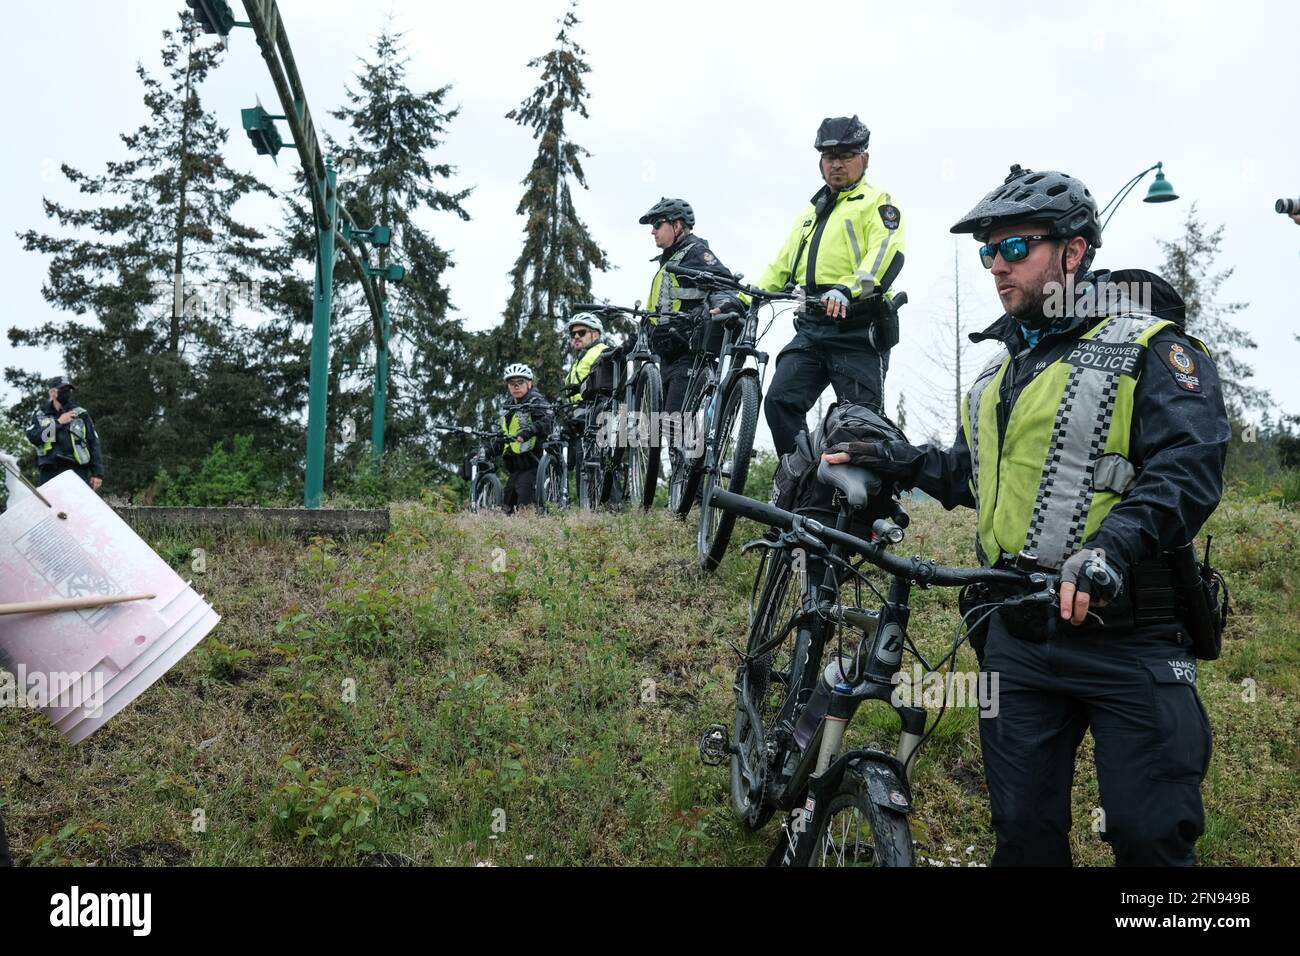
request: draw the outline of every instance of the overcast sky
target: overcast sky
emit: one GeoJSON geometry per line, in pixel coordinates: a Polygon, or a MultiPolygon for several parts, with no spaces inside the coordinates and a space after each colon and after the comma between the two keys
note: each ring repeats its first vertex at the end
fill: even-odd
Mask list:
{"type": "MultiPolygon", "coordinates": [[[[812,139],[822,116],[857,113],[872,130],[869,181],[887,188],[907,221],[906,265],[894,287],[910,293],[886,388],[889,412],[906,393],[910,434],[919,439],[932,429],[951,439],[950,401],[924,393],[945,378],[931,363],[937,329],[951,311],[955,243],[947,228],[1005,176],[1009,164],[1060,169],[1083,179],[1103,201],[1140,170],[1161,160],[1180,201],[1144,205],[1145,179],[1107,229],[1097,267],[1156,269],[1160,261],[1156,238],[1174,238],[1193,199],[1207,222],[1226,224],[1221,265],[1236,267],[1222,297],[1251,303],[1238,319],[1261,345],[1248,359],[1280,410],[1300,414],[1295,282],[1300,264],[1300,228],[1271,208],[1278,197],[1300,197],[1300,127],[1295,112],[1300,14],[1286,4],[1133,3],[1015,5],[720,2],[636,5],[585,0],[575,38],[589,53],[590,120],[572,120],[568,135],[593,152],[586,164],[590,191],[576,195],[579,211],[617,269],[594,279],[595,294],[624,305],[647,295],[656,249],[637,217],[662,195],[685,197],[697,211],[697,231],[729,267],[755,279],[783,241],[795,216],[820,185],[812,139]],[[924,414],[939,399],[943,418],[924,414]]],[[[451,99],[462,107],[439,157],[459,167],[452,186],[474,188],[465,205],[473,221],[431,215],[428,223],[456,263],[445,279],[463,322],[477,330],[497,323],[508,293],[505,276],[520,248],[522,223],[514,213],[535,147],[527,132],[503,117],[536,86],[526,61],[550,48],[565,2],[280,0],[280,8],[317,125],[344,137],[328,114],[388,15],[406,35],[411,85],[419,91],[453,83],[451,99]]],[[[126,154],[117,136],[145,121],[136,61],[160,76],[160,32],[175,25],[179,2],[46,0],[8,5],[11,37],[3,64],[8,148],[0,156],[0,281],[7,293],[4,325],[33,326],[58,316],[40,296],[48,261],[21,249],[14,231],[47,228],[40,199],[76,199],[57,169],[63,162],[93,173],[126,154]]],[[[287,189],[296,155],[282,152],[278,168],[255,153],[239,128],[238,108],[276,97],[250,31],[235,30],[228,55],[200,93],[231,129],[227,160],[287,189]]],[[[956,244],[972,327],[981,329],[1001,312],[969,236],[956,244]]],[[[58,355],[10,347],[0,339],[0,364],[62,372],[58,355]]],[[[762,342],[774,357],[793,332],[784,316],[762,342]]],[[[245,219],[273,222],[275,209],[263,204],[244,210],[245,219]]]]}

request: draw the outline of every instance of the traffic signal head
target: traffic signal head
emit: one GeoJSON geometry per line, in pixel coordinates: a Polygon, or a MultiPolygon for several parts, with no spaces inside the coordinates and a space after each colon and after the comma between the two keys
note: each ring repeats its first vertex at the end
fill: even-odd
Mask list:
{"type": "Polygon", "coordinates": [[[274,120],[261,105],[241,110],[242,124],[258,154],[269,155],[274,158],[283,145],[283,140],[275,124],[274,120]]]}
{"type": "Polygon", "coordinates": [[[237,23],[230,5],[224,0],[186,0],[187,5],[193,10],[195,19],[206,34],[215,34],[226,37],[237,23]]]}

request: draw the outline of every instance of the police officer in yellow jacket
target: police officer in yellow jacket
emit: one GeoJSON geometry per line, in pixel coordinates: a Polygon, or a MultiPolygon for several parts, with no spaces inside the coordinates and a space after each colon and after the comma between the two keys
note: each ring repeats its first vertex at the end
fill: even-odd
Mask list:
{"type": "Polygon", "coordinates": [[[49,399],[35,413],[26,432],[29,441],[36,447],[39,472],[39,483],[43,484],[65,471],[73,470],[96,491],[102,486],[104,470],[99,437],[89,414],[73,398],[74,384],[65,376],[58,376],[48,381],[49,399]]]}
{"type": "Polygon", "coordinates": [[[1210,758],[1212,732],[1196,691],[1197,624],[1187,592],[1175,589],[1180,557],[1195,566],[1188,546],[1220,500],[1230,429],[1213,361],[1204,345],[1184,332],[1185,305],[1170,284],[1149,272],[1087,272],[1101,236],[1096,203],[1085,184],[1066,174],[1012,167],[1010,175],[951,230],[981,240],[981,259],[992,274],[1006,315],[972,340],[996,339],[1005,346],[976,378],[964,402],[956,443],[949,449],[875,440],[832,448],[827,460],[854,462],[930,493],[950,509],[960,504],[976,509],[976,553],[982,564],[1003,567],[1013,562],[1060,573],[1059,610],[1000,609],[989,618],[986,634],[972,637],[984,671],[999,675],[998,710],[978,720],[996,839],[994,865],[1068,865],[1074,756],[1086,730],[1092,733],[1103,814],[1101,832],[1121,865],[1191,865],[1205,823],[1200,789],[1210,758]]]}
{"type": "Polygon", "coordinates": [[[589,375],[594,364],[609,347],[601,340],[604,331],[602,319],[590,312],[579,312],[571,318],[568,328],[574,360],[565,378],[565,393],[571,403],[578,404],[582,401],[580,390],[582,381],[589,375]]]}
{"type": "Polygon", "coordinates": [[[888,364],[888,351],[896,338],[896,320],[886,296],[903,265],[904,226],[901,213],[890,192],[866,182],[870,130],[856,116],[824,119],[816,135],[815,146],[820,153],[820,171],[826,185],[812,198],[812,203],[796,220],[791,234],[755,285],[773,292],[791,285],[803,287],[811,304],[795,318],[796,337],[779,354],[764,408],[778,456],[793,449],[795,436],[806,427],[805,415],[829,383],[840,400],[859,403],[883,412],[883,383],[888,364]]]}
{"type": "Polygon", "coordinates": [[[503,495],[503,508],[508,515],[520,507],[534,504],[538,465],[541,459],[543,442],[547,440],[551,431],[553,418],[545,396],[535,388],[532,369],[523,363],[511,363],[505,368],[503,376],[510,404],[502,418],[503,437],[498,442],[508,476],[503,495]]]}
{"type": "Polygon", "coordinates": [[[662,411],[669,414],[681,411],[695,348],[717,354],[723,337],[722,324],[711,321],[708,313],[722,311],[743,312],[743,306],[734,294],[700,290],[692,279],[679,277],[667,271],[668,265],[677,265],[697,271],[731,278],[731,273],[711,249],[708,241],[694,233],[695,217],[693,208],[686,200],[664,197],[639,218],[639,224],[651,225],[652,239],[661,251],[652,261],[658,264],[646,302],[646,308],[658,314],[651,316],[650,346],[660,359],[664,395],[662,411]]]}

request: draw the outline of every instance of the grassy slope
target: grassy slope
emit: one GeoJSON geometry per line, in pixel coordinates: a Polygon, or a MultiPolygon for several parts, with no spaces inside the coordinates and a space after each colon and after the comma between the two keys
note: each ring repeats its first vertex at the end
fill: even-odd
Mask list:
{"type": "MultiPolygon", "coordinates": [[[[776,824],[757,836],[741,832],[726,810],[726,770],[700,766],[695,745],[704,724],[732,719],[730,640],[743,643],[753,559],[732,552],[717,576],[701,580],[693,570],[693,534],[664,516],[471,517],[425,503],[396,506],[394,529],[383,543],[158,537],[151,543],[180,564],[193,546],[207,549],[207,573],[195,581],[225,618],[213,636],[226,646],[200,649],[88,743],[68,748],[37,713],[0,710],[0,794],[17,858],[43,863],[189,860],[198,864],[305,864],[397,853],[421,863],[756,864],[765,858],[776,824]],[[207,832],[192,832],[193,809],[205,812],[207,832]]],[[[1218,561],[1232,583],[1236,609],[1222,660],[1202,666],[1200,687],[1216,733],[1214,760],[1205,786],[1208,826],[1199,851],[1207,864],[1300,864],[1300,650],[1296,577],[1300,515],[1264,503],[1227,502],[1213,520],[1218,561]],[[1242,700],[1247,678],[1255,681],[1255,702],[1242,700]]],[[[993,850],[974,710],[950,710],[919,761],[914,829],[923,857],[985,863],[993,850]]],[[[917,503],[906,549],[956,564],[969,561],[970,514],[946,512],[917,503]]],[[[1074,850],[1077,863],[1106,864],[1111,854],[1088,826],[1098,793],[1087,739],[1076,776],[1074,850]]],[[[933,590],[914,601],[913,634],[928,654],[946,646],[955,621],[955,595],[933,590]]],[[[860,741],[894,739],[891,713],[862,711],[851,733],[860,741]]],[[[736,542],[756,536],[755,527],[741,525],[736,542]]],[[[959,667],[974,669],[973,655],[964,648],[959,667]]]]}

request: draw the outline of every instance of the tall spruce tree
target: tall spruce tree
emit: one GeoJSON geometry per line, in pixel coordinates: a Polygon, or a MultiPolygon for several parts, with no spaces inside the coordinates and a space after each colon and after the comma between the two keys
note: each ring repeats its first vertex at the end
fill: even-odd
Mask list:
{"type": "MultiPolygon", "coordinates": [[[[332,151],[355,162],[356,170],[340,191],[352,216],[362,229],[377,224],[393,228],[392,246],[376,252],[381,268],[391,260],[405,265],[408,274],[400,284],[385,284],[393,330],[390,347],[386,445],[428,449],[430,421],[453,418],[462,400],[465,369],[470,365],[465,334],[453,311],[443,274],[455,263],[424,224],[431,213],[452,213],[464,221],[470,218],[462,203],[472,190],[449,191],[441,185],[455,174],[453,166],[430,159],[459,110],[445,105],[451,85],[419,93],[409,87],[402,37],[387,25],[375,42],[369,61],[363,59],[355,77],[357,88],[345,89],[347,104],[330,115],[346,123],[350,133],[346,146],[332,151]]],[[[354,293],[345,300],[353,303],[336,334],[336,378],[341,388],[345,377],[356,383],[352,395],[339,406],[351,405],[359,434],[369,435],[375,351],[372,318],[364,299],[354,293]]],[[[351,266],[341,262],[340,281],[351,276],[351,266]]],[[[359,441],[351,451],[358,452],[365,444],[359,441]]]]}
{"type": "Polygon", "coordinates": [[[558,392],[568,345],[562,334],[573,304],[590,299],[592,270],[606,271],[609,267],[606,254],[592,237],[575,210],[570,180],[587,189],[582,160],[591,154],[566,135],[566,116],[571,113],[587,119],[588,92],[583,77],[590,71],[585,52],[570,36],[577,24],[576,2],[572,2],[564,16],[552,50],[527,64],[542,71],[538,88],[506,117],[532,130],[539,149],[523,183],[525,190],[516,211],[525,218],[523,248],[510,273],[511,291],[501,326],[477,342],[486,380],[474,396],[479,414],[484,414],[500,393],[499,373],[506,362],[521,361],[531,365],[544,392],[558,392]]]}
{"type": "Polygon", "coordinates": [[[1233,322],[1231,317],[1247,308],[1247,302],[1219,302],[1218,297],[1221,287],[1233,275],[1234,267],[1215,272],[1221,249],[1224,225],[1211,230],[1199,217],[1193,201],[1183,226],[1183,235],[1172,241],[1158,240],[1165,259],[1161,273],[1181,295],[1186,305],[1187,331],[1205,341],[1214,359],[1222,384],[1225,401],[1234,420],[1241,420],[1247,410],[1264,411],[1269,408],[1271,400],[1266,390],[1249,383],[1255,372],[1244,354],[1258,346],[1250,334],[1233,322]]]}
{"type": "MultiPolygon", "coordinates": [[[[268,264],[260,232],[236,219],[233,206],[246,195],[271,192],[252,176],[229,168],[221,154],[228,132],[203,108],[198,89],[224,53],[223,47],[204,42],[189,11],[184,11],[175,30],[163,31],[162,80],[137,65],[149,117],[135,132],[120,136],[130,155],[94,176],[63,164],[63,175],[96,203],[80,209],[45,200],[44,211],[66,234],[19,233],[24,249],[52,256],[42,294],[52,305],[93,321],[51,321],[33,330],[9,329],[11,344],[58,349],[102,435],[110,490],[133,492],[145,486],[161,467],[198,463],[216,442],[242,432],[250,434],[266,449],[282,449],[286,432],[259,372],[267,353],[257,352],[256,332],[238,327],[230,317],[237,308],[256,304],[261,269],[268,264]]],[[[25,417],[45,392],[39,374],[7,367],[6,378],[25,398],[10,411],[15,420],[25,417]]]]}

